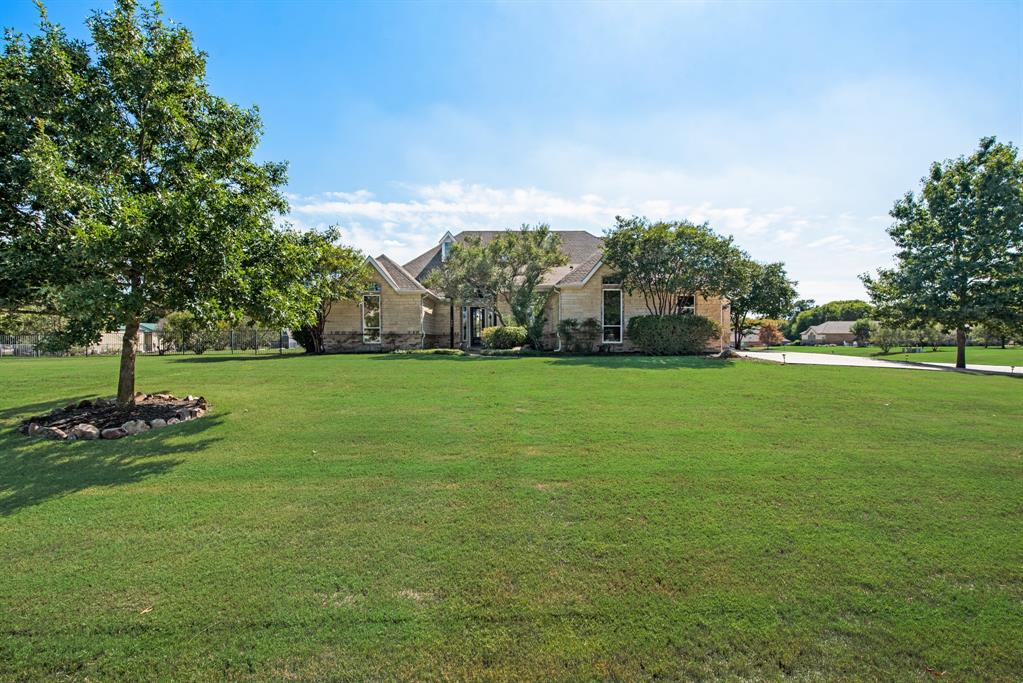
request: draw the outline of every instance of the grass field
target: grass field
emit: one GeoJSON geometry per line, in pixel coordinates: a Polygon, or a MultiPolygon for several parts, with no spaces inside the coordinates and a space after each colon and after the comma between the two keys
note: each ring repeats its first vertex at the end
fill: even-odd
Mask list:
{"type": "Polygon", "coordinates": [[[926,667],[948,672],[942,680],[1020,680],[1023,669],[1023,381],[1002,377],[683,359],[607,358],[299,357],[146,357],[139,359],[139,389],[204,394],[215,408],[203,419],[119,441],[64,443],[30,440],[13,431],[20,418],[83,397],[113,393],[117,359],[0,359],[0,679],[531,679],[924,680],[926,667]]]}
{"type": "MultiPolygon", "coordinates": [[[[956,347],[941,347],[936,351],[926,346],[922,352],[907,354],[903,353],[900,347],[891,350],[885,355],[878,346],[859,347],[845,346],[797,346],[771,347],[769,350],[804,353],[819,353],[871,357],[892,360],[931,363],[954,363],[956,358],[956,347]]],[[[995,347],[969,346],[966,351],[966,364],[1001,365],[1015,365],[1023,367],[1023,347],[1011,346],[1004,349],[995,347]]],[[[767,350],[762,347],[755,347],[749,350],[767,350]]]]}

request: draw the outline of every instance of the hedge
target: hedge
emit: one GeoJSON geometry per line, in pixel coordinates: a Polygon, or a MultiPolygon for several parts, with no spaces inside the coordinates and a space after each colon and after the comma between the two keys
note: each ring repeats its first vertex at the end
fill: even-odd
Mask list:
{"type": "Polygon", "coordinates": [[[482,342],[484,346],[489,349],[509,349],[521,346],[525,344],[527,339],[527,332],[525,327],[515,326],[496,326],[484,328],[481,333],[482,342]]]}
{"type": "Polygon", "coordinates": [[[627,331],[630,340],[644,353],[651,355],[689,355],[701,353],[706,347],[709,341],[720,335],[720,327],[717,322],[705,317],[691,314],[661,316],[651,315],[636,316],[629,319],[627,331]]]}

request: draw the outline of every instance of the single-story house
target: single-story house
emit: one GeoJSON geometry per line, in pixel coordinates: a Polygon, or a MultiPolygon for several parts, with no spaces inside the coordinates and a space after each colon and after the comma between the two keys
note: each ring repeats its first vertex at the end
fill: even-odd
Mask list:
{"type": "Polygon", "coordinates": [[[801,344],[806,345],[823,345],[830,344],[839,345],[850,344],[855,341],[855,335],[851,329],[856,321],[828,321],[818,325],[812,326],[801,333],[801,344]]]}
{"type": "MultiPolygon", "coordinates": [[[[487,230],[446,233],[434,247],[403,265],[384,255],[366,259],[372,270],[372,283],[359,302],[337,302],[332,307],[324,329],[325,350],[337,352],[377,351],[423,348],[466,348],[480,345],[482,330],[510,317],[503,303],[498,311],[474,301],[451,301],[423,284],[432,272],[442,266],[454,245],[464,242],[470,235],[477,236],[486,244],[503,231],[487,230]]],[[[641,293],[629,294],[623,290],[616,275],[603,263],[602,239],[584,231],[557,231],[567,263],[548,272],[540,287],[551,291],[546,313],[545,346],[560,351],[564,342],[557,333],[558,322],[568,319],[596,319],[600,326],[598,345],[608,351],[634,351],[626,331],[630,317],[648,313],[641,293]]],[[[718,350],[727,345],[730,332],[728,302],[719,297],[679,297],[676,310],[706,316],[721,324],[721,336],[710,343],[710,349],[718,350]]]]}
{"type": "MultiPolygon", "coordinates": [[[[122,347],[125,327],[121,326],[117,330],[104,332],[97,343],[89,346],[85,349],[85,353],[89,354],[120,353],[122,347]]],[[[158,324],[152,323],[140,323],[137,339],[137,353],[150,353],[158,351],[161,333],[158,324]]]]}

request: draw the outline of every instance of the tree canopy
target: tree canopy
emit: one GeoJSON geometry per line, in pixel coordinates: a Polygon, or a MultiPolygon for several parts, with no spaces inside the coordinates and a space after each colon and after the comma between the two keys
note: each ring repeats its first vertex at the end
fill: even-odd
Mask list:
{"type": "Polygon", "coordinates": [[[881,318],[912,326],[932,323],[957,332],[957,367],[965,367],[965,347],[969,326],[988,323],[1018,324],[1023,318],[1023,165],[1014,146],[983,137],[973,155],[933,163],[919,195],[909,192],[895,204],[891,212],[894,222],[888,230],[898,249],[895,266],[862,277],[881,318]]]}
{"type": "Polygon", "coordinates": [[[795,287],[797,283],[788,279],[783,263],[762,264],[744,257],[738,264],[735,273],[734,284],[727,293],[730,299],[730,311],[735,349],[741,348],[742,338],[753,328],[752,314],[770,318],[782,318],[790,313],[797,294],[795,287]]]}
{"type": "Polygon", "coordinates": [[[628,218],[616,217],[616,225],[606,232],[604,240],[604,262],[620,276],[623,289],[630,293],[640,291],[650,315],[667,315],[676,311],[678,296],[711,296],[725,294],[732,288],[746,257],[732,242],[732,238],[719,236],[706,223],[698,225],[686,220],[651,222],[647,218],[634,217],[628,218]]]}
{"type": "Polygon", "coordinates": [[[370,272],[363,254],[357,250],[340,243],[340,231],[335,225],[322,232],[309,231],[301,236],[301,244],[312,256],[312,266],[307,278],[306,285],[313,293],[317,300],[314,318],[310,323],[302,325],[296,333],[307,349],[317,353],[324,352],[324,331],[327,319],[336,301],[356,301],[368,288],[370,272]]]}
{"type": "Polygon", "coordinates": [[[553,292],[551,288],[541,287],[544,276],[553,268],[565,264],[566,258],[561,250],[561,239],[546,223],[535,226],[524,225],[518,230],[504,231],[485,244],[478,236],[470,235],[461,243],[453,246],[445,263],[430,275],[426,284],[454,300],[472,301],[499,311],[499,303],[506,303],[514,324],[525,328],[530,342],[536,348],[541,348],[546,317],[546,306],[553,292]]]}
{"type": "Polygon", "coordinates": [[[798,339],[801,333],[810,327],[824,322],[837,320],[852,321],[871,317],[874,313],[874,308],[870,303],[860,300],[838,300],[805,309],[799,312],[790,320],[787,331],[788,339],[798,339]]]}
{"type": "Polygon", "coordinates": [[[111,11],[94,13],[88,21],[92,43],[72,40],[42,13],[39,35],[28,37],[8,31],[0,66],[0,309],[35,307],[62,315],[66,343],[87,343],[122,324],[125,330],[117,398],[127,403],[134,393],[135,338],[141,320],[184,309],[201,319],[227,319],[247,315],[269,325],[284,325],[309,316],[317,296],[304,282],[311,260],[297,235],[277,225],[288,206],[279,189],[286,182],[286,165],[252,159],[262,128],[257,110],[240,108],[210,93],[205,77],[206,55],[194,48],[189,30],[164,20],[158,6],[141,7],[133,0],[118,0],[111,11]]]}

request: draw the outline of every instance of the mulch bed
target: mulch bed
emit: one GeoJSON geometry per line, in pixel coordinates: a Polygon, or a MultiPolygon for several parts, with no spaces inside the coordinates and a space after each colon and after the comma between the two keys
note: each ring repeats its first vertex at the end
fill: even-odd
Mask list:
{"type": "Polygon", "coordinates": [[[136,393],[132,404],[124,406],[118,405],[115,400],[106,398],[88,399],[56,409],[45,415],[30,417],[21,423],[19,431],[29,436],[52,438],[58,440],[95,439],[99,438],[114,439],[136,434],[155,428],[161,428],[203,416],[211,407],[205,398],[192,396],[178,398],[166,392],[152,394],[136,393]]]}

